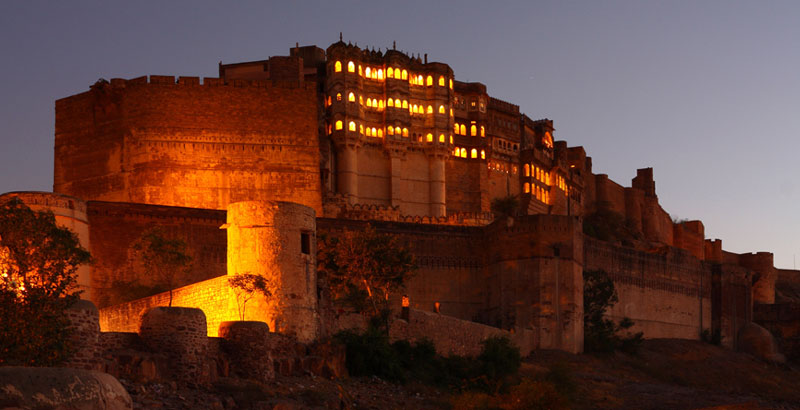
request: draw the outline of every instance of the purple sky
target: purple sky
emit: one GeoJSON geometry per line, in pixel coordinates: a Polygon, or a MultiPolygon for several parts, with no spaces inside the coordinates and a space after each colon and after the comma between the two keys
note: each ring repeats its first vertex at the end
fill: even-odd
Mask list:
{"type": "Polygon", "coordinates": [[[429,55],[429,60],[449,63],[459,80],[484,82],[492,96],[517,104],[529,117],[554,119],[557,138],[582,146],[593,159],[594,170],[628,187],[637,168],[653,166],[661,205],[674,217],[703,220],[707,238],[722,238],[724,249],[735,252],[773,251],[777,267],[793,268],[795,254],[800,254],[800,211],[800,180],[800,1],[668,1],[438,2],[434,1],[354,2],[82,1],[56,2],[3,0],[0,6],[0,190],[51,190],[55,99],[84,91],[99,78],[128,78],[151,74],[217,77],[217,62],[239,62],[286,54],[293,44],[327,46],[343,31],[345,40],[386,50],[396,40],[398,49],[429,55]]]}

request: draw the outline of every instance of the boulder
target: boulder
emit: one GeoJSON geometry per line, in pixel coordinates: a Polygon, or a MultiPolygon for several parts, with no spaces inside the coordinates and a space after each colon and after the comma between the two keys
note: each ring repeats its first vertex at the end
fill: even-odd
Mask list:
{"type": "Polygon", "coordinates": [[[83,410],[117,410],[132,409],[132,401],[128,393],[114,376],[101,372],[68,368],[37,368],[15,367],[0,367],[0,408],[58,409],[83,410]]]}
{"type": "Polygon", "coordinates": [[[784,363],[786,360],[784,355],[780,353],[773,335],[766,329],[754,323],[750,322],[741,328],[738,333],[738,344],[739,350],[753,355],[765,361],[779,363],[784,363]]]}

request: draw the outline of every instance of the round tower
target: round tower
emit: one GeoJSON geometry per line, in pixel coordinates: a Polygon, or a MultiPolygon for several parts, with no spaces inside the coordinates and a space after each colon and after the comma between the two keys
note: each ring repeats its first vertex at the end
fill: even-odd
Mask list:
{"type": "MultiPolygon", "coordinates": [[[[11,192],[0,195],[0,204],[17,197],[27,206],[35,211],[42,212],[50,211],[54,214],[57,225],[71,230],[77,235],[81,246],[86,249],[90,250],[89,227],[86,203],[78,198],[61,194],[49,192],[24,191],[20,192],[11,192]]],[[[81,299],[92,300],[91,283],[91,269],[89,265],[82,265],[77,272],[77,279],[78,289],[82,291],[81,299]]]]}
{"type": "Polygon", "coordinates": [[[272,297],[255,297],[246,304],[245,319],[266,322],[273,331],[295,335],[300,342],[310,342],[316,338],[318,327],[316,281],[316,217],[313,209],[296,203],[261,201],[247,201],[230,204],[227,212],[228,262],[228,275],[255,274],[268,279],[272,297]]]}

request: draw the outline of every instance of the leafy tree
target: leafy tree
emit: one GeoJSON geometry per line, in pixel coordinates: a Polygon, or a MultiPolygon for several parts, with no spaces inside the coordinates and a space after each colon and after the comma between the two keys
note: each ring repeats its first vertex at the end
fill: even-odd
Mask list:
{"type": "Polygon", "coordinates": [[[400,244],[395,236],[377,233],[371,225],[363,230],[346,232],[338,237],[322,237],[318,243],[318,260],[320,276],[326,280],[334,301],[347,305],[359,312],[368,314],[372,317],[380,317],[381,313],[388,311],[388,301],[391,294],[398,291],[411,276],[416,268],[413,256],[407,248],[400,244]]]}
{"type": "Polygon", "coordinates": [[[518,197],[513,195],[505,197],[493,199],[490,206],[495,218],[496,219],[516,216],[519,212],[519,208],[520,206],[518,197]]]}
{"type": "Polygon", "coordinates": [[[264,276],[246,273],[232,276],[228,279],[229,285],[233,288],[237,301],[238,312],[241,320],[245,321],[245,310],[247,302],[257,295],[260,294],[265,297],[269,298],[272,294],[269,281],[264,276]]]}
{"type": "Polygon", "coordinates": [[[157,227],[145,231],[139,239],[132,246],[147,275],[153,278],[156,287],[164,288],[169,291],[169,306],[172,305],[174,289],[185,282],[192,267],[192,258],[188,252],[186,242],[181,239],[167,238],[162,228],[157,227]]]}
{"type": "Polygon", "coordinates": [[[601,202],[597,204],[595,211],[585,216],[583,222],[583,230],[586,235],[604,241],[619,242],[627,246],[631,246],[634,240],[640,239],[640,234],[626,221],[624,216],[614,211],[609,202],[601,202]]]}
{"type": "Polygon", "coordinates": [[[76,274],[79,266],[90,262],[90,253],[81,246],[77,237],[72,231],[57,226],[52,212],[34,212],[17,198],[0,205],[0,365],[52,366],[61,362],[69,356],[68,335],[69,322],[65,314],[66,309],[79,299],[76,274]]]}
{"type": "Polygon", "coordinates": [[[626,332],[635,324],[630,318],[623,318],[618,324],[604,316],[607,310],[619,301],[613,282],[604,270],[589,270],[584,272],[584,345],[586,351],[593,352],[610,352],[616,350],[635,352],[642,340],[642,332],[631,334],[619,335],[626,332]]]}

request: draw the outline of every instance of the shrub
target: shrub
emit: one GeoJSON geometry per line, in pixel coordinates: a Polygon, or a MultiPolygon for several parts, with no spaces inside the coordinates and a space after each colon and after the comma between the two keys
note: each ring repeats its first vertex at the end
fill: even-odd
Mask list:
{"type": "Polygon", "coordinates": [[[635,323],[628,318],[624,318],[618,324],[604,316],[607,310],[619,300],[613,283],[604,270],[584,271],[584,350],[588,352],[595,352],[606,353],[620,350],[630,353],[635,353],[643,340],[642,332],[630,334],[629,330],[635,323]]]}

